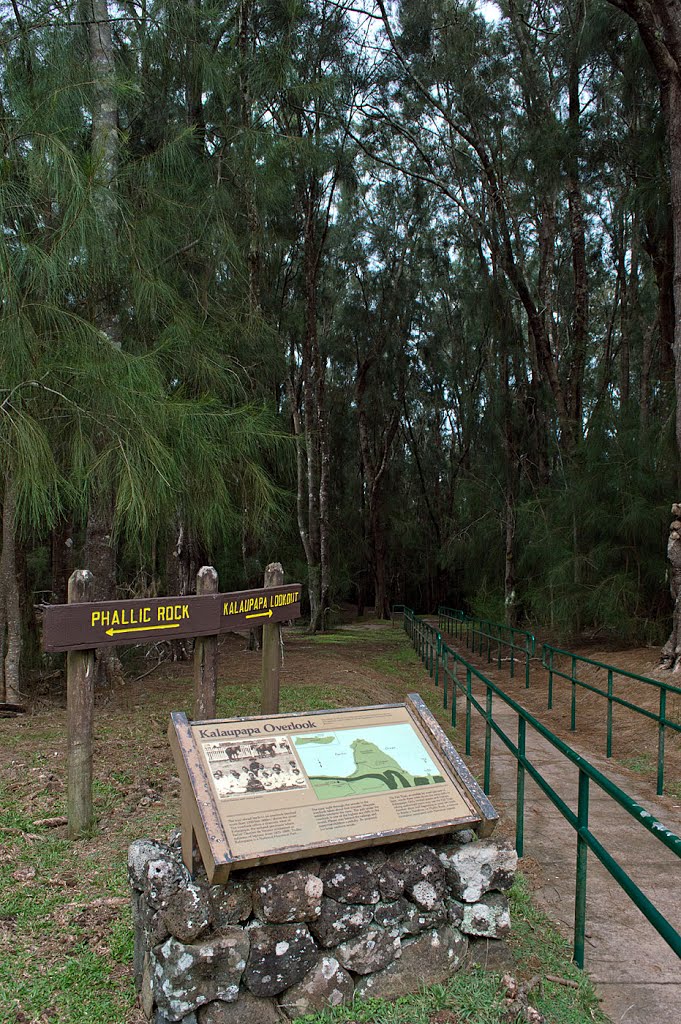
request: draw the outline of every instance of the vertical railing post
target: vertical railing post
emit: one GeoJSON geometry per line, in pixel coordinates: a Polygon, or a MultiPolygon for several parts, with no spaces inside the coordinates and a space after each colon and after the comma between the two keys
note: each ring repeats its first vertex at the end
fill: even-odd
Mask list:
{"type": "Polygon", "coordinates": [[[583,968],[584,964],[584,950],[586,919],[587,863],[588,848],[586,839],[582,836],[582,831],[588,830],[589,802],[589,779],[584,771],[580,768],[578,791],[577,834],[576,888],[575,897],[575,916],[573,958],[578,967],[583,968]]]}
{"type": "Polygon", "coordinates": [[[435,672],[434,682],[437,688],[439,685],[440,666],[441,652],[441,645],[442,645],[440,632],[438,632],[436,640],[435,672]]]}
{"type": "Polygon", "coordinates": [[[498,628],[497,647],[497,669],[500,670],[501,668],[501,658],[502,636],[502,630],[503,628],[500,624],[498,628]]]}
{"type": "Polygon", "coordinates": [[[526,720],[519,716],[518,725],[518,750],[517,773],[516,804],[516,850],[518,857],[523,857],[524,841],[524,807],[525,785],[525,771],[524,762],[526,746],[526,720]]]}
{"type": "Polygon", "coordinates": [[[510,675],[513,680],[514,674],[515,668],[514,661],[515,649],[514,636],[515,635],[511,634],[510,643],[510,675]]]}
{"type": "Polygon", "coordinates": [[[443,684],[443,707],[446,711],[448,707],[448,649],[445,644],[441,654],[442,660],[443,684]]]}
{"type": "Polygon", "coordinates": [[[576,692],[577,688],[575,676],[576,670],[576,657],[573,655],[571,659],[571,688],[572,692],[571,699],[571,722],[570,727],[571,731],[575,731],[576,727],[576,692]]]}
{"type": "Polygon", "coordinates": [[[553,652],[552,648],[549,652],[548,681],[548,710],[553,709],[553,652]]]}
{"type": "Polygon", "coordinates": [[[488,684],[486,698],[486,717],[485,742],[483,789],[485,794],[489,795],[490,791],[492,727],[492,709],[493,693],[491,688],[488,684]]]}
{"type": "Polygon", "coordinates": [[[458,654],[454,652],[453,659],[452,690],[451,709],[451,723],[453,728],[455,728],[457,724],[457,708],[458,686],[458,674],[457,670],[458,662],[458,654]]]}
{"type": "Polygon", "coordinates": [[[470,755],[471,749],[471,694],[472,690],[471,669],[467,667],[466,688],[466,711],[465,734],[465,749],[466,755],[470,755]]]}
{"type": "Polygon", "coordinates": [[[530,684],[530,649],[529,638],[526,637],[525,644],[525,651],[526,655],[525,664],[525,688],[529,690],[530,684]]]}
{"type": "Polygon", "coordinates": [[[657,778],[657,795],[662,795],[664,790],[664,771],[665,737],[666,705],[666,698],[667,692],[664,687],[660,687],[659,719],[658,728],[658,755],[657,778]]]}
{"type": "Polygon", "coordinates": [[[612,756],[612,738],[613,716],[613,674],[612,669],[608,669],[607,690],[608,696],[607,719],[606,742],[606,757],[609,758],[612,756]]]}

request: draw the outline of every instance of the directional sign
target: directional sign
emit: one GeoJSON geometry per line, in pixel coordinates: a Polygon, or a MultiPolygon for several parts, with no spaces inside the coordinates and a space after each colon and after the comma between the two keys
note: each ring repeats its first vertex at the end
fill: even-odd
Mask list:
{"type": "Polygon", "coordinates": [[[294,619],[300,616],[301,584],[290,584],[276,588],[197,596],[159,598],[143,600],[112,601],[48,606],[45,610],[43,633],[43,649],[48,652],[83,650],[108,646],[213,635],[230,630],[248,628],[263,623],[294,619]]]}
{"type": "Polygon", "coordinates": [[[156,599],[99,602],[52,606],[46,609],[43,633],[43,649],[49,652],[84,650],[106,646],[210,635],[218,634],[220,625],[220,594],[207,596],[171,597],[156,599]]]}
{"type": "Polygon", "coordinates": [[[278,587],[220,595],[221,607],[221,631],[248,628],[265,623],[294,619],[300,616],[301,585],[296,583],[278,587]]]}

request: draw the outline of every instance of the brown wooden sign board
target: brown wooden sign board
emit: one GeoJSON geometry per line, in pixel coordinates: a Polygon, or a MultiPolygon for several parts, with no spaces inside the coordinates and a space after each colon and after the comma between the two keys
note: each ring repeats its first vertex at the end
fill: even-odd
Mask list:
{"type": "Polygon", "coordinates": [[[182,830],[184,862],[193,873],[197,846],[210,882],[224,883],[232,869],[388,843],[469,828],[487,836],[497,822],[497,813],[418,694],[410,694],[403,704],[189,723],[184,713],[172,713],[168,736],[182,784],[182,830]]]}
{"type": "Polygon", "coordinates": [[[68,604],[46,607],[43,628],[43,649],[47,652],[85,650],[107,646],[215,635],[227,631],[300,617],[301,584],[290,584],[282,587],[211,595],[68,604]]]}

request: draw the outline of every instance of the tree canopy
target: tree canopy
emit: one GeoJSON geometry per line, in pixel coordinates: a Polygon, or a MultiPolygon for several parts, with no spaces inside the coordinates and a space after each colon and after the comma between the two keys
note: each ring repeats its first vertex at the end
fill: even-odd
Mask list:
{"type": "Polygon", "coordinates": [[[594,0],[505,0],[483,6],[470,0],[229,0],[16,0],[0,4],[0,275],[0,421],[3,527],[0,567],[0,636],[7,694],[25,693],[31,668],[39,665],[37,608],[64,599],[68,572],[85,564],[96,575],[99,598],[190,591],[199,565],[216,564],[223,590],[256,585],[273,557],[305,583],[311,629],[323,628],[343,601],[385,616],[396,601],[426,610],[443,603],[563,633],[587,630],[658,642],[668,630],[671,607],[664,571],[668,513],[679,479],[677,279],[681,280],[681,153],[675,35],[655,3],[646,22],[635,5],[594,0]]]}

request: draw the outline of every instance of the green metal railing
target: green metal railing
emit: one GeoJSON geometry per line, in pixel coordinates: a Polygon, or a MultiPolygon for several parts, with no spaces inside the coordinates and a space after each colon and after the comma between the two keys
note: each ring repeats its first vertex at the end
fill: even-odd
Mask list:
{"type": "Polygon", "coordinates": [[[530,688],[530,659],[535,654],[536,646],[535,636],[531,633],[517,628],[468,615],[461,611],[439,606],[438,611],[439,629],[451,637],[465,641],[467,648],[482,657],[486,651],[488,664],[496,657],[497,668],[501,669],[502,648],[506,648],[510,653],[510,674],[513,679],[515,672],[515,662],[519,657],[525,660],[525,687],[530,688]]]}
{"type": "Polygon", "coordinates": [[[542,664],[548,673],[548,709],[553,709],[554,675],[571,683],[571,699],[570,730],[576,731],[577,688],[581,688],[606,698],[607,702],[606,727],[606,757],[612,757],[613,705],[624,707],[657,723],[658,737],[657,766],[657,795],[663,795],[664,786],[665,730],[670,729],[675,732],[681,732],[681,724],[667,715],[667,694],[681,695],[681,688],[668,683],[635,674],[598,661],[576,655],[544,643],[542,654],[542,664]],[[658,711],[652,711],[616,695],[612,690],[618,676],[658,689],[658,711]],[[607,683],[604,689],[578,677],[578,665],[588,665],[607,672],[607,683]],[[569,672],[555,665],[555,656],[568,659],[570,664],[569,672]]]}
{"type": "Polygon", "coordinates": [[[577,837],[573,957],[578,966],[583,967],[586,923],[587,853],[590,849],[618,884],[677,955],[681,957],[681,936],[589,829],[589,804],[590,786],[595,785],[668,849],[681,859],[681,838],[667,828],[589,762],[556,736],[537,719],[448,645],[439,631],[405,607],[403,625],[414,647],[439,687],[441,681],[444,708],[450,708],[452,726],[457,725],[457,696],[460,691],[465,698],[465,753],[470,756],[472,710],[476,711],[485,722],[483,790],[488,794],[490,790],[492,739],[493,732],[515,758],[517,763],[516,808],[516,851],[522,857],[524,844],[525,775],[529,775],[574,830],[577,837]],[[579,773],[576,813],[549,784],[527,755],[526,740],[528,728],[551,744],[579,773]],[[494,700],[510,708],[517,716],[517,738],[510,737],[494,718],[494,700]],[[484,704],[479,701],[473,691],[474,683],[485,688],[484,704]]]}

